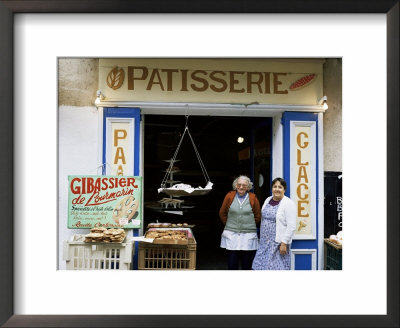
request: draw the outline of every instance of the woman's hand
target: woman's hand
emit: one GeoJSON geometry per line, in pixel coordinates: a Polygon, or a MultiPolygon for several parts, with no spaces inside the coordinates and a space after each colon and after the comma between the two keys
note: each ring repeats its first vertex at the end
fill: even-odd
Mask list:
{"type": "Polygon", "coordinates": [[[280,245],[280,246],[279,250],[281,255],[286,255],[287,253],[287,246],[286,244],[282,242],[280,245]]]}

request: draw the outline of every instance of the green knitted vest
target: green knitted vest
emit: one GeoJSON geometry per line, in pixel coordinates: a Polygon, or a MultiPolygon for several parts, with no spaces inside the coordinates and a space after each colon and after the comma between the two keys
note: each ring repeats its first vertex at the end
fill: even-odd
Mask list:
{"type": "Polygon", "coordinates": [[[248,196],[240,207],[237,197],[235,197],[229,209],[228,214],[228,218],[225,227],[226,230],[237,232],[256,232],[256,226],[254,216],[251,205],[249,201],[249,197],[248,196]]]}

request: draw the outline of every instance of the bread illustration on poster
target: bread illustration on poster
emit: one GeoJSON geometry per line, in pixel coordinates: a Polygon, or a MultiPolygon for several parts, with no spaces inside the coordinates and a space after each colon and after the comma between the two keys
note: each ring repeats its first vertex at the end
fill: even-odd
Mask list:
{"type": "Polygon", "coordinates": [[[128,223],[135,217],[135,213],[137,217],[137,210],[139,205],[139,201],[132,196],[127,196],[119,201],[115,207],[113,213],[113,220],[117,223],[123,225],[128,223]]]}

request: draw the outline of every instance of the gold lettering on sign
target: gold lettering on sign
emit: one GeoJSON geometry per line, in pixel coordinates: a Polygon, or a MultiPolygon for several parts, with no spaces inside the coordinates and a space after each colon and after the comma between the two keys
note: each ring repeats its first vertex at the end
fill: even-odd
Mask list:
{"type": "Polygon", "coordinates": [[[230,71],[230,92],[241,93],[243,93],[245,91],[244,88],[239,89],[235,89],[235,85],[238,84],[239,84],[240,81],[236,79],[235,78],[235,74],[239,74],[241,75],[245,73],[246,72],[234,71],[230,71]]]}
{"type": "Polygon", "coordinates": [[[308,142],[307,141],[303,142],[302,143],[302,138],[300,137],[305,136],[303,137],[308,138],[308,135],[304,132],[300,132],[297,136],[297,143],[299,147],[303,149],[307,147],[308,146],[308,142]]]}
{"type": "Polygon", "coordinates": [[[191,86],[192,90],[201,92],[207,90],[208,86],[209,86],[208,82],[205,78],[198,76],[200,74],[204,76],[208,75],[207,74],[207,72],[202,70],[197,70],[193,72],[192,72],[191,76],[192,80],[196,81],[201,83],[201,86],[199,86],[195,84],[191,84],[191,86]]]}
{"type": "Polygon", "coordinates": [[[246,93],[250,94],[254,93],[263,94],[288,94],[288,90],[281,79],[288,73],[278,72],[265,72],[225,71],[193,70],[173,68],[151,68],[144,66],[128,66],[128,90],[167,91],[189,91],[204,92],[211,91],[219,93],[223,92],[234,93],[246,93]]]}
{"type": "Polygon", "coordinates": [[[122,165],[119,165],[117,171],[117,175],[119,176],[123,176],[124,174],[123,173],[123,169],[122,165]]]}
{"type": "Polygon", "coordinates": [[[298,231],[307,234],[307,228],[311,228],[307,223],[306,218],[310,218],[310,183],[309,179],[310,161],[311,148],[308,131],[310,127],[297,127],[295,137],[296,143],[296,163],[297,173],[296,185],[297,207],[297,217],[302,219],[298,223],[298,231]]]}
{"type": "Polygon", "coordinates": [[[264,72],[265,88],[264,92],[265,94],[269,94],[271,93],[270,86],[270,72],[264,72]]]}
{"type": "Polygon", "coordinates": [[[133,90],[135,89],[134,82],[136,80],[144,80],[147,78],[148,74],[148,70],[147,68],[143,66],[137,67],[132,66],[128,66],[128,90],[133,90]],[[135,75],[135,70],[141,70],[142,72],[141,76],[135,75]]]}
{"type": "MultiPolygon", "coordinates": [[[[110,175],[129,175],[132,162],[132,156],[133,150],[131,150],[133,145],[131,143],[132,139],[133,127],[134,129],[133,123],[134,121],[130,119],[114,119],[116,120],[111,122],[111,129],[110,152],[108,156],[108,163],[110,163],[110,175]]],[[[135,70],[134,74],[138,77],[143,73],[141,70],[135,70]],[[139,75],[136,74],[139,72],[139,75]]]]}
{"type": "Polygon", "coordinates": [[[126,163],[124,152],[122,147],[117,147],[115,156],[114,160],[114,164],[118,164],[118,161],[121,160],[123,164],[127,164],[126,163]]]}
{"type": "Polygon", "coordinates": [[[303,180],[304,178],[304,182],[307,183],[308,183],[308,178],[306,168],[307,167],[303,165],[299,167],[299,169],[297,183],[300,183],[302,178],[303,180]]]}
{"type": "Polygon", "coordinates": [[[182,76],[181,81],[182,79],[182,87],[180,91],[188,91],[187,86],[187,76],[188,70],[181,70],[182,76]]]}
{"type": "Polygon", "coordinates": [[[147,86],[146,90],[151,90],[153,86],[153,84],[159,84],[162,91],[164,91],[164,86],[163,86],[161,77],[159,73],[158,69],[154,69],[150,77],[150,80],[147,86]]]}
{"type": "Polygon", "coordinates": [[[126,130],[116,129],[114,131],[114,145],[115,147],[118,146],[118,140],[121,139],[125,139],[127,136],[127,132],[126,130]],[[122,136],[119,135],[122,134],[122,136]]]}
{"type": "Polygon", "coordinates": [[[247,93],[252,93],[252,85],[255,84],[258,88],[259,93],[262,93],[262,89],[261,84],[263,80],[263,75],[259,72],[247,72],[247,93]],[[255,81],[254,82],[252,76],[255,76],[253,75],[258,76],[258,79],[255,81]]]}
{"type": "Polygon", "coordinates": [[[308,199],[309,195],[308,193],[304,193],[304,190],[308,190],[309,189],[307,185],[305,184],[299,184],[297,187],[297,195],[298,199],[303,200],[304,200],[308,199]],[[302,194],[302,190],[303,188],[303,192],[302,194]]]}
{"type": "Polygon", "coordinates": [[[127,131],[125,130],[119,129],[115,129],[114,132],[114,147],[117,147],[116,150],[115,156],[114,159],[114,164],[118,164],[118,163],[121,159],[122,163],[122,164],[126,164],[126,161],[124,151],[122,147],[118,147],[119,140],[122,140],[127,138],[127,131]]]}
{"type": "Polygon", "coordinates": [[[228,86],[226,81],[222,78],[216,76],[216,74],[222,75],[225,76],[226,74],[225,72],[221,71],[214,71],[210,73],[210,79],[216,82],[218,82],[222,85],[219,87],[218,87],[213,84],[210,85],[210,87],[213,91],[218,92],[222,92],[226,91],[227,87],[228,86]]]}
{"type": "Polygon", "coordinates": [[[162,72],[167,72],[167,91],[172,91],[172,73],[175,73],[179,71],[176,69],[163,69],[162,72]]]}
{"type": "Polygon", "coordinates": [[[279,85],[280,85],[283,83],[278,79],[280,75],[282,75],[284,76],[288,74],[284,73],[273,73],[273,80],[274,90],[274,94],[287,94],[288,92],[288,90],[278,90],[279,85]]]}
{"type": "Polygon", "coordinates": [[[309,213],[304,213],[303,211],[307,210],[306,209],[303,205],[303,204],[307,204],[308,206],[309,202],[310,201],[298,201],[298,217],[309,217],[309,213]]]}
{"type": "Polygon", "coordinates": [[[300,149],[297,149],[297,165],[306,165],[310,164],[308,162],[302,163],[301,157],[301,153],[302,154],[300,149]]]}

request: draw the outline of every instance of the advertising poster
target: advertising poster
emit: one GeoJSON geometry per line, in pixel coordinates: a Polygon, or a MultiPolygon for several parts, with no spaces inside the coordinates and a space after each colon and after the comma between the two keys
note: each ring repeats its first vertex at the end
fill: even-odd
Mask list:
{"type": "Polygon", "coordinates": [[[69,176],[68,207],[68,228],[84,229],[88,229],[96,227],[113,228],[140,228],[142,221],[142,214],[140,210],[142,188],[141,177],[135,176],[69,176]]]}

